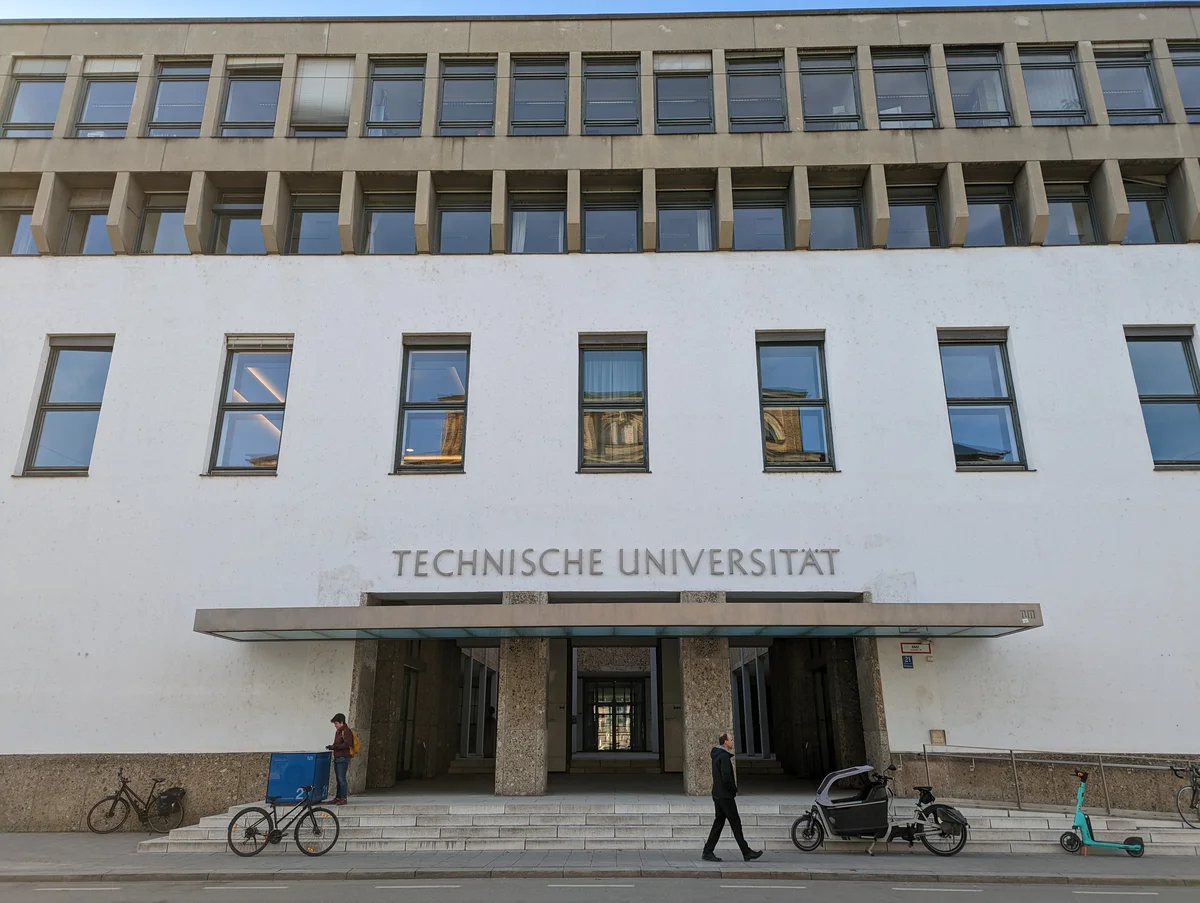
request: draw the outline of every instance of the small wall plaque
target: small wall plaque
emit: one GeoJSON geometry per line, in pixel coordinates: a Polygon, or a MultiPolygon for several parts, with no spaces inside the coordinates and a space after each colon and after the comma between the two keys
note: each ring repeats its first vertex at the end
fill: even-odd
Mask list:
{"type": "Polygon", "coordinates": [[[930,745],[942,746],[946,746],[946,732],[942,729],[932,729],[929,731],[930,741],[930,745]]]}

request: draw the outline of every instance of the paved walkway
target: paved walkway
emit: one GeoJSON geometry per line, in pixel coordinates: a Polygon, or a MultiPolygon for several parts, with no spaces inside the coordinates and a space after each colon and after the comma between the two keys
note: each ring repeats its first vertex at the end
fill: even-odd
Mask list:
{"type": "Polygon", "coordinates": [[[655,851],[624,852],[590,851],[365,854],[331,853],[317,859],[272,849],[248,860],[230,854],[138,854],[135,846],[146,835],[126,834],[103,837],[87,834],[1,834],[0,839],[0,882],[259,880],[308,879],[523,878],[697,877],[825,880],[829,879],[934,882],[1183,886],[1200,886],[1200,856],[1130,858],[1124,854],[1060,855],[1006,855],[972,854],[969,850],[946,860],[923,854],[890,853],[869,857],[863,854],[771,852],[755,863],[744,863],[728,856],[719,864],[702,863],[697,852],[655,851]]]}

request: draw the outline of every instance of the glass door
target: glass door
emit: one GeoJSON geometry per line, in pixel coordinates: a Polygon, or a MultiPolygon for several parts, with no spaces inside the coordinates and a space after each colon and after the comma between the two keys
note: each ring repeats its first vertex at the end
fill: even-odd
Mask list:
{"type": "Polygon", "coordinates": [[[583,684],[585,716],[583,746],[585,752],[646,752],[645,696],[645,679],[631,681],[584,679],[583,684]]]}

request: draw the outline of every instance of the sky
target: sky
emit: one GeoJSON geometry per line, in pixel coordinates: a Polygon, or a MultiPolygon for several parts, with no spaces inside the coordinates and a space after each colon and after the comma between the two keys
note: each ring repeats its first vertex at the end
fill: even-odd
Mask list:
{"type": "Polygon", "coordinates": [[[588,13],[713,12],[739,10],[776,10],[890,7],[1009,5],[1024,0],[850,0],[842,5],[832,0],[168,0],[0,0],[0,18],[144,18],[362,16],[458,16],[583,14],[588,13]]]}

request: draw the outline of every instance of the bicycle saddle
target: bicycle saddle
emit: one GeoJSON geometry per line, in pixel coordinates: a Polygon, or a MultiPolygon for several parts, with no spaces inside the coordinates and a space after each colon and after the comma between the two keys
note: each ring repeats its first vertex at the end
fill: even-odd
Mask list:
{"type": "Polygon", "coordinates": [[[914,786],[913,789],[919,792],[931,792],[933,788],[929,786],[922,785],[920,786],[914,786]]]}
{"type": "Polygon", "coordinates": [[[311,794],[315,788],[310,785],[306,786],[302,786],[301,789],[307,793],[311,794]]]}
{"type": "Polygon", "coordinates": [[[270,804],[274,804],[278,802],[279,798],[278,796],[269,796],[265,798],[266,802],[270,804]]]}

